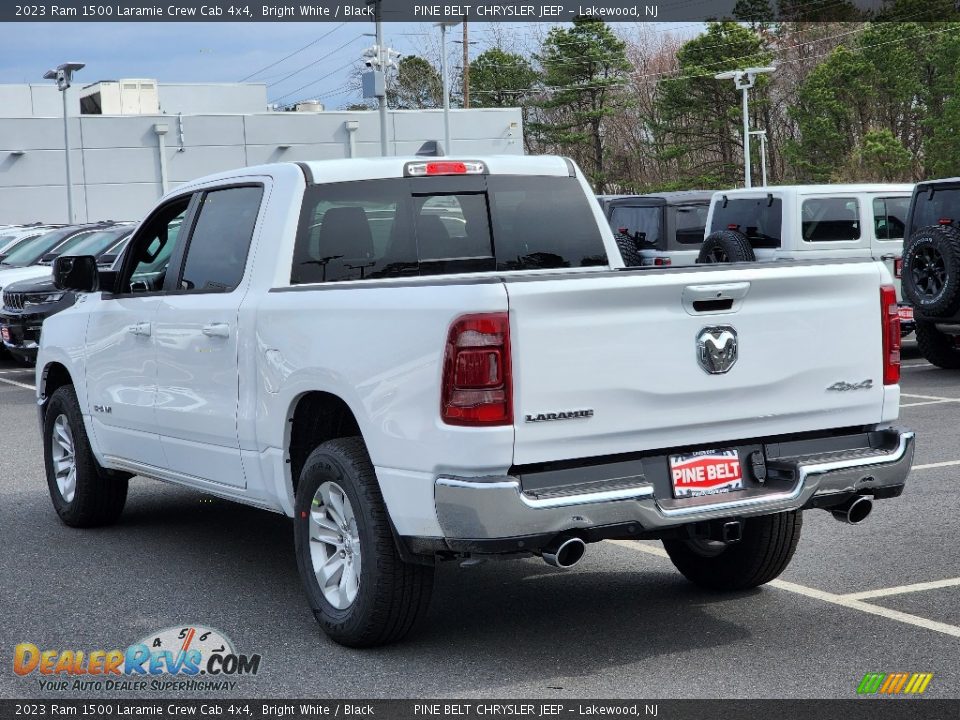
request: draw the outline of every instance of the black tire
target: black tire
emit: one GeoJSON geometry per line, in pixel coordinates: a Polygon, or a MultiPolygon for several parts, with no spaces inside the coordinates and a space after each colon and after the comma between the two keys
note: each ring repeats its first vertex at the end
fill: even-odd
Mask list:
{"type": "Polygon", "coordinates": [[[328,441],[316,448],[308,458],[300,475],[295,504],[295,544],[297,563],[311,608],[317,621],[328,636],[339,644],[351,647],[371,647],[395,642],[407,636],[426,615],[433,586],[434,570],[432,566],[406,563],[400,557],[373,467],[362,439],[353,437],[328,441]],[[317,578],[311,557],[310,514],[315,495],[323,483],[335,482],[352,505],[362,559],[355,599],[346,607],[340,610],[327,600],[317,578]]]}
{"type": "Polygon", "coordinates": [[[757,260],[748,238],[740,232],[731,230],[722,230],[709,234],[703,243],[696,262],[702,264],[717,263],[750,262],[757,260]]]}
{"type": "Polygon", "coordinates": [[[903,252],[902,285],[903,294],[913,307],[924,315],[941,316],[951,315],[960,310],[960,230],[949,226],[931,226],[920,229],[912,235],[903,252]]]}
{"type": "Polygon", "coordinates": [[[718,591],[737,591],[756,587],[771,581],[781,574],[791,561],[801,534],[802,512],[797,511],[745,519],[743,524],[742,541],[724,546],[708,547],[697,541],[679,540],[664,540],[663,544],[675,567],[690,581],[703,588],[718,591]]]}
{"type": "Polygon", "coordinates": [[[944,369],[960,369],[960,348],[957,344],[957,338],[939,331],[933,323],[918,321],[916,325],[916,340],[921,354],[932,364],[944,369]]]}
{"type": "Polygon", "coordinates": [[[622,259],[626,267],[637,267],[642,265],[642,258],[637,247],[635,242],[630,238],[618,233],[615,233],[616,242],[622,259]]]}
{"type": "Polygon", "coordinates": [[[128,475],[103,470],[96,461],[91,450],[78,401],[72,385],[65,385],[57,389],[50,398],[45,411],[43,425],[44,460],[49,491],[56,513],[66,525],[79,528],[100,526],[114,523],[123,511],[128,491],[128,475]],[[66,497],[58,484],[54,464],[53,440],[57,423],[61,417],[69,430],[72,440],[75,478],[71,498],[69,491],[66,497]]]}

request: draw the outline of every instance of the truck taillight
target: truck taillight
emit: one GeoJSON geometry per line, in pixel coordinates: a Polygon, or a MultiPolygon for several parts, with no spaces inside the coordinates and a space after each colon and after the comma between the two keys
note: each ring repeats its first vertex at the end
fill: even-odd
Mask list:
{"type": "Polygon", "coordinates": [[[464,315],[455,320],[449,331],[444,353],[441,393],[441,417],[446,424],[473,426],[512,425],[512,384],[510,358],[509,318],[507,312],[464,315]]]}
{"type": "Polygon", "coordinates": [[[902,278],[903,260],[902,258],[896,258],[894,261],[894,274],[895,278],[900,279],[902,278]]]}
{"type": "Polygon", "coordinates": [[[671,266],[672,262],[671,258],[667,257],[656,257],[654,260],[654,266],[671,266]]]}
{"type": "Polygon", "coordinates": [[[880,287],[882,328],[883,366],[883,373],[884,385],[894,385],[899,383],[901,370],[901,338],[899,310],[897,301],[895,288],[889,284],[880,287]]]}

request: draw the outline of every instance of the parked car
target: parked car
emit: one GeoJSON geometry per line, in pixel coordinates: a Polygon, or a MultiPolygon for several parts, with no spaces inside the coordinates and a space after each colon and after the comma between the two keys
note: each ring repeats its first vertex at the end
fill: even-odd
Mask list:
{"type": "Polygon", "coordinates": [[[896,425],[899,408],[899,321],[889,272],[871,258],[663,269],[624,268],[608,225],[583,173],[567,158],[502,156],[464,161],[415,157],[276,164],[230,171],[182,185],[162,199],[133,234],[118,271],[98,272],[93,257],[60,256],[53,263],[57,288],[87,295],[44,323],[35,373],[46,471],[52,503],[63,522],[76,528],[111,523],[122,513],[131,474],[157,478],[292,517],[295,555],[310,606],[320,625],[337,643],[376,646],[404,636],[426,613],[438,561],[539,555],[554,568],[574,565],[589,543],[608,538],[661,539],[679,572],[703,587],[730,591],[761,586],[784,571],[799,540],[803,509],[825,508],[851,523],[865,519],[874,501],[900,495],[913,458],[914,433],[896,425]]]}
{"type": "Polygon", "coordinates": [[[960,369],[960,177],[918,183],[913,194],[907,224],[908,241],[903,254],[903,290],[905,298],[912,303],[916,319],[916,333],[919,350],[928,361],[942,368],[960,369]]]}
{"type": "Polygon", "coordinates": [[[883,261],[893,275],[904,336],[914,331],[913,310],[902,298],[900,285],[901,265],[907,214],[913,189],[910,184],[863,184],[845,185],[777,186],[716,192],[711,202],[708,220],[709,233],[701,248],[697,263],[868,257],[883,261]]]}
{"type": "Polygon", "coordinates": [[[616,240],[625,265],[683,266],[695,264],[704,237],[706,222],[712,191],[659,192],[645,195],[606,195],[597,196],[616,240]]]}
{"type": "Polygon", "coordinates": [[[12,227],[8,228],[0,232],[0,262],[15,247],[19,244],[60,226],[35,224],[30,226],[12,227]]]}
{"type": "MultiPolygon", "coordinates": [[[[75,302],[76,294],[69,291],[57,290],[52,277],[48,272],[47,276],[10,283],[3,289],[0,313],[0,341],[10,355],[23,363],[32,364],[35,360],[43,322],[46,318],[69,307],[75,302]]],[[[80,233],[58,246],[57,250],[45,256],[47,265],[58,255],[56,251],[95,256],[100,268],[108,269],[122,250],[133,230],[133,225],[125,224],[105,228],[91,233],[80,233]]]]}

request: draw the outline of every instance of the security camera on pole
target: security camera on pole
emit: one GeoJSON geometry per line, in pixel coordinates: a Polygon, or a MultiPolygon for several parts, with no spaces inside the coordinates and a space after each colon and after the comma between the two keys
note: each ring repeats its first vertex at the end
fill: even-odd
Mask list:
{"type": "Polygon", "coordinates": [[[365,66],[370,69],[361,76],[363,98],[377,98],[380,122],[381,155],[385,157],[389,155],[387,126],[386,72],[389,67],[397,67],[396,59],[400,57],[400,53],[386,47],[383,37],[382,15],[381,0],[366,0],[366,6],[373,5],[376,28],[376,44],[364,51],[363,55],[365,66]]]}
{"type": "Polygon", "coordinates": [[[743,133],[744,163],[744,179],[746,188],[752,188],[750,160],[750,138],[749,121],[748,92],[756,83],[757,75],[775,72],[775,67],[769,66],[767,67],[754,67],[720,73],[715,75],[716,80],[733,79],[736,88],[742,91],[743,133]]]}
{"type": "Polygon", "coordinates": [[[68,215],[68,224],[75,223],[73,189],[71,166],[71,152],[69,130],[67,91],[72,85],[73,73],[85,67],[85,63],[69,62],[60,65],[54,69],[49,70],[43,75],[43,79],[56,80],[58,89],[62,94],[64,132],[66,183],[68,215]]]}

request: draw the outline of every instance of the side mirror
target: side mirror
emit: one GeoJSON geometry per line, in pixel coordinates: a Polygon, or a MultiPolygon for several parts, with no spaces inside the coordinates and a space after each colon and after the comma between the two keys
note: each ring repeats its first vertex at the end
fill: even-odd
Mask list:
{"type": "Polygon", "coordinates": [[[96,292],[99,288],[99,282],[97,262],[95,256],[61,256],[56,258],[53,263],[53,279],[56,289],[80,292],[96,292]]]}

